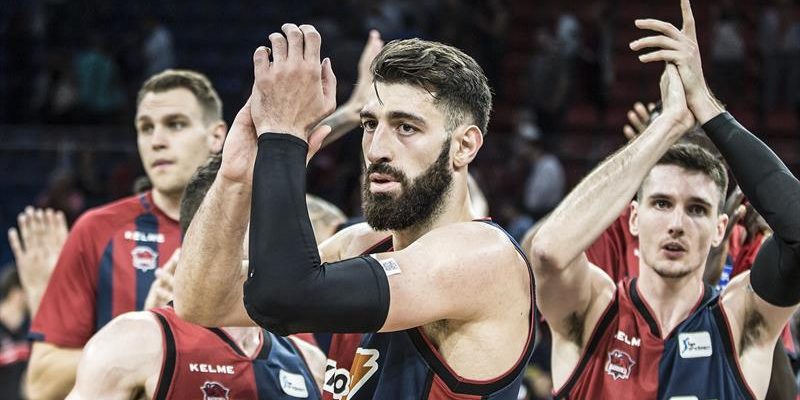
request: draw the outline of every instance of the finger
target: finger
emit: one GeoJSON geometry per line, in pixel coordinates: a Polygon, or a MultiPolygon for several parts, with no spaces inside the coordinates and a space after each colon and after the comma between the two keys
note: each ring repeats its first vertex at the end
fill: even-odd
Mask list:
{"type": "Polygon", "coordinates": [[[173,253],[173,254],[167,262],[160,270],[164,270],[167,273],[171,275],[175,273],[176,268],[178,264],[180,253],[180,248],[173,253]]]}
{"type": "Polygon", "coordinates": [[[629,125],[626,124],[623,129],[623,133],[625,137],[629,140],[630,140],[634,139],[637,135],[636,131],[629,125]]]}
{"type": "Polygon", "coordinates": [[[318,64],[320,59],[321,43],[321,37],[318,31],[312,25],[304,24],[299,27],[299,28],[303,35],[304,47],[304,52],[303,56],[306,61],[313,62],[314,64],[318,64]]]}
{"type": "Polygon", "coordinates": [[[652,112],[656,107],[656,104],[652,102],[649,102],[647,106],[648,112],[652,112]]]}
{"type": "Polygon", "coordinates": [[[22,241],[28,249],[32,240],[32,229],[33,212],[34,214],[33,208],[29,206],[30,207],[26,207],[25,211],[18,216],[18,227],[22,241]]]}
{"type": "Polygon", "coordinates": [[[662,21],[654,19],[637,19],[635,22],[635,27],[646,30],[650,30],[658,32],[671,38],[677,40],[681,38],[681,32],[673,25],[669,23],[662,21]]]}
{"type": "Polygon", "coordinates": [[[314,128],[308,139],[308,144],[309,148],[308,152],[309,158],[315,154],[321,147],[326,137],[332,132],[332,128],[328,125],[321,125],[314,128]]]}
{"type": "Polygon", "coordinates": [[[359,60],[359,66],[363,68],[369,68],[370,65],[375,56],[379,53],[382,48],[384,44],[378,31],[374,29],[370,31],[368,39],[366,44],[363,50],[359,60]]]}
{"type": "Polygon", "coordinates": [[[23,245],[20,239],[19,232],[16,228],[10,228],[8,231],[8,239],[14,256],[18,263],[20,258],[24,257],[24,250],[23,245]]]}
{"type": "Polygon", "coordinates": [[[68,231],[65,214],[59,210],[54,213],[54,219],[53,230],[57,233],[56,240],[59,247],[63,245],[68,235],[68,231]]]}
{"type": "Polygon", "coordinates": [[[637,114],[642,122],[646,124],[649,122],[650,118],[650,114],[649,112],[641,102],[638,102],[634,104],[634,109],[637,114]]]}
{"type": "Polygon", "coordinates": [[[254,77],[258,78],[262,74],[268,70],[270,66],[269,57],[269,49],[264,46],[259,46],[255,51],[253,55],[254,77]]]}
{"type": "Polygon", "coordinates": [[[632,50],[637,51],[647,48],[658,48],[672,50],[677,50],[681,49],[681,42],[675,39],[662,35],[651,36],[638,39],[630,43],[629,46],[632,50]]]}
{"type": "Polygon", "coordinates": [[[683,31],[692,39],[696,42],[696,37],[695,22],[692,11],[690,1],[688,0],[681,0],[681,7],[683,22],[683,31]]]}
{"type": "Polygon", "coordinates": [[[640,62],[647,63],[659,61],[670,63],[676,63],[680,58],[682,52],[671,50],[659,50],[647,54],[641,55],[639,57],[640,62]]]}
{"type": "Polygon", "coordinates": [[[638,132],[642,132],[646,127],[646,123],[640,119],[636,112],[632,111],[627,112],[627,116],[633,129],[635,129],[637,133],[638,132]]]}
{"type": "Polygon", "coordinates": [[[302,31],[295,24],[287,23],[280,28],[285,33],[287,42],[288,42],[287,59],[298,60],[302,60],[304,52],[304,36],[302,31]]]}
{"type": "Polygon", "coordinates": [[[276,32],[269,35],[269,39],[271,44],[271,48],[273,61],[274,64],[279,64],[287,59],[288,50],[288,46],[287,39],[280,33],[276,32]]]}
{"type": "Polygon", "coordinates": [[[46,234],[45,219],[45,214],[44,210],[40,209],[36,209],[34,212],[34,216],[32,224],[34,231],[33,230],[35,240],[41,241],[42,237],[46,234]]]}
{"type": "Polygon", "coordinates": [[[322,70],[321,79],[322,77],[322,86],[324,99],[326,106],[326,111],[331,112],[336,108],[336,86],[337,82],[336,77],[333,71],[330,59],[326,57],[323,61],[321,66],[322,70]]]}

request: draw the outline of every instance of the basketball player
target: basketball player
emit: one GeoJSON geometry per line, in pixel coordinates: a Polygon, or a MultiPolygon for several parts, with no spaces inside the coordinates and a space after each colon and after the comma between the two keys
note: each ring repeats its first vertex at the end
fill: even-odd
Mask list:
{"type": "MultiPolygon", "coordinates": [[[[302,340],[281,337],[259,328],[206,328],[180,320],[170,306],[145,311],[126,313],[116,318],[93,337],[86,346],[78,368],[76,384],[68,399],[128,399],[132,398],[173,399],[201,398],[268,399],[319,398],[325,359],[320,350],[302,340]]],[[[221,157],[214,155],[197,172],[187,186],[181,207],[181,229],[186,229],[218,171],[221,157]]],[[[328,214],[324,209],[317,214],[328,214]]]]}
{"type": "Polygon", "coordinates": [[[533,347],[532,275],[523,254],[504,231],[485,221],[472,221],[467,185],[467,168],[483,144],[492,99],[484,74],[473,59],[453,47],[415,39],[388,43],[371,64],[375,88],[361,114],[364,162],[363,205],[367,223],[345,229],[316,249],[305,208],[300,200],[305,192],[305,159],[316,152],[328,128],[308,129],[334,108],[335,79],[328,59],[319,64],[320,36],[312,26],[285,24],[282,32],[270,35],[271,53],[263,46],[254,53],[256,83],[249,104],[254,125],[230,130],[220,172],[186,236],[205,244],[192,259],[183,258],[177,272],[176,307],[178,314],[203,325],[241,325],[257,323],[274,332],[367,332],[354,355],[350,372],[328,368],[325,389],[336,399],[409,398],[468,398],[517,399],[523,369],[533,347]],[[250,272],[242,277],[238,265],[220,254],[235,250],[250,218],[250,272]]]}
{"type": "Polygon", "coordinates": [[[641,57],[644,62],[670,56],[662,81],[663,111],[640,136],[602,164],[577,186],[538,231],[530,248],[539,291],[537,302],[553,333],[553,376],[556,398],[677,399],[747,399],[764,398],[770,378],[772,356],[779,334],[800,301],[798,286],[800,214],[796,208],[800,200],[800,184],[767,147],[733,120],[710,94],[703,79],[689,2],[682,0],[684,31],[657,20],[639,20],[637,26],[667,35],[635,41],[632,48],[671,47],[641,57]],[[696,118],[724,156],[744,193],[776,232],[762,248],[751,270],[734,279],[720,295],[702,283],[703,268],[711,246],[721,243],[729,216],[720,213],[728,180],[722,163],[697,145],[672,145],[694,124],[696,118]],[[631,204],[630,231],[639,238],[639,277],[614,283],[603,271],[588,262],[583,252],[619,214],[635,193],[638,199],[631,204]]]}

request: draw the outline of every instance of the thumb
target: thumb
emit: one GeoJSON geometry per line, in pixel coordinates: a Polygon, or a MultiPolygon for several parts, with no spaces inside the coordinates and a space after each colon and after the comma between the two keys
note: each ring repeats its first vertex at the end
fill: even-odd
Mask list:
{"type": "Polygon", "coordinates": [[[315,127],[311,133],[308,138],[308,147],[309,145],[307,163],[313,155],[321,148],[324,141],[327,136],[332,132],[332,128],[328,125],[320,125],[315,127]]]}
{"type": "Polygon", "coordinates": [[[325,105],[328,111],[333,111],[336,106],[336,83],[337,85],[336,77],[332,69],[330,58],[325,57],[321,65],[321,70],[322,86],[325,105]]]}

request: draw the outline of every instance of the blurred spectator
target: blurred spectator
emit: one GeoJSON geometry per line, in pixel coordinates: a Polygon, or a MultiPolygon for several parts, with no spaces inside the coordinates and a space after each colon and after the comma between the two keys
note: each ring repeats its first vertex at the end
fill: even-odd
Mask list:
{"type": "Polygon", "coordinates": [[[523,119],[517,129],[519,143],[517,148],[521,157],[527,161],[529,172],[525,181],[524,198],[524,205],[527,212],[535,221],[542,217],[554,208],[564,196],[565,184],[565,177],[563,168],[558,158],[547,151],[541,141],[541,133],[532,121],[523,119]]]}
{"type": "Polygon", "coordinates": [[[78,90],[69,56],[66,51],[54,51],[46,57],[46,64],[44,69],[39,73],[34,82],[32,108],[46,122],[59,124],[77,122],[81,116],[75,114],[78,103],[78,90]]]}
{"type": "Polygon", "coordinates": [[[728,103],[733,103],[740,99],[746,49],[744,40],[742,36],[740,21],[741,17],[738,10],[731,0],[724,0],[715,4],[713,11],[715,20],[712,29],[711,52],[712,74],[709,75],[712,88],[715,94],[728,103]]]}
{"type": "Polygon", "coordinates": [[[29,323],[29,316],[27,308],[25,294],[21,286],[16,267],[13,263],[3,267],[0,271],[0,387],[2,387],[2,398],[10,400],[23,399],[22,392],[22,382],[30,354],[30,344],[27,339],[27,334],[29,323]]]}
{"type": "Polygon", "coordinates": [[[108,50],[107,44],[100,33],[95,33],[90,36],[89,47],[77,53],[74,59],[74,70],[76,75],[80,105],[84,122],[99,122],[104,123],[117,122],[121,116],[124,98],[124,91],[120,79],[118,66],[108,50]]]}
{"type": "Polygon", "coordinates": [[[795,107],[795,112],[800,112],[796,109],[800,103],[800,56],[800,21],[798,17],[798,7],[790,0],[776,0],[764,8],[759,21],[758,32],[758,39],[761,61],[760,77],[761,81],[761,97],[759,103],[759,117],[762,122],[778,107],[785,104],[795,107]],[[782,86],[787,89],[781,91],[782,86]]]}
{"type": "Polygon", "coordinates": [[[148,77],[167,69],[172,68],[176,66],[176,60],[173,42],[173,35],[167,26],[150,15],[144,21],[145,36],[142,48],[142,55],[144,59],[144,75],[148,77]]]}
{"type": "Polygon", "coordinates": [[[586,36],[586,49],[583,56],[587,88],[586,92],[595,109],[598,120],[604,128],[608,109],[610,89],[614,81],[613,48],[613,22],[612,9],[607,0],[599,0],[592,4],[591,11],[591,17],[586,36]]]}

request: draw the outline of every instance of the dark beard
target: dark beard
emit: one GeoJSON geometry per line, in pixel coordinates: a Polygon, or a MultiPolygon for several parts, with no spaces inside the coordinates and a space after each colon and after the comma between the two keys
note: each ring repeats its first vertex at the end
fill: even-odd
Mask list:
{"type": "Polygon", "coordinates": [[[449,151],[451,141],[449,137],[444,143],[437,159],[424,173],[416,178],[410,183],[405,174],[385,163],[373,164],[368,167],[362,178],[362,210],[368,224],[375,230],[402,230],[414,226],[424,226],[432,222],[442,211],[444,196],[449,192],[453,178],[449,166],[450,162],[449,151]],[[372,193],[369,189],[370,185],[369,176],[372,172],[389,175],[401,184],[401,193],[397,195],[385,193],[372,193]]]}

